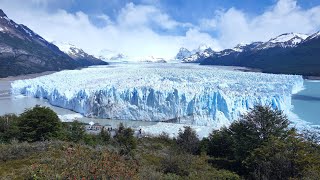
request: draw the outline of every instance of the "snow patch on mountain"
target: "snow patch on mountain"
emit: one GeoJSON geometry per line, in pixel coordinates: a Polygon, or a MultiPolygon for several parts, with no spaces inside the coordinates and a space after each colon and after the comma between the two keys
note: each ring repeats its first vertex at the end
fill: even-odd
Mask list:
{"type": "Polygon", "coordinates": [[[289,41],[293,39],[299,39],[303,40],[307,38],[309,36],[305,34],[295,33],[285,33],[287,34],[283,34],[278,36],[277,37],[270,40],[269,41],[269,42],[274,43],[280,43],[289,41]]]}
{"type": "Polygon", "coordinates": [[[316,39],[320,37],[320,31],[318,32],[313,34],[308,37],[305,41],[310,41],[308,40],[316,39]]]}
{"type": "Polygon", "coordinates": [[[267,49],[271,48],[278,47],[286,48],[295,47],[309,37],[307,36],[309,35],[297,33],[285,33],[287,34],[283,34],[271,39],[268,41],[262,44],[258,47],[257,46],[257,50],[267,49]]]}
{"type": "Polygon", "coordinates": [[[60,50],[69,55],[72,57],[85,57],[87,54],[81,49],[70,43],[58,42],[53,42],[53,44],[55,44],[60,50]]]}
{"type": "Polygon", "coordinates": [[[182,120],[188,124],[217,126],[227,125],[239,117],[242,113],[246,112],[256,104],[269,105],[273,108],[289,112],[291,108],[291,94],[297,92],[303,88],[303,80],[301,76],[289,75],[280,75],[245,72],[238,72],[217,67],[202,67],[186,64],[130,64],[107,67],[86,68],[81,70],[63,71],[29,80],[20,80],[12,82],[12,93],[48,99],[51,104],[78,112],[88,117],[93,117],[132,120],[155,121],[182,120]]]}
{"type": "MultiPolygon", "coordinates": [[[[33,36],[31,32],[22,26],[23,30],[31,37],[33,36]]],[[[17,29],[17,24],[16,27],[17,29]]]]}

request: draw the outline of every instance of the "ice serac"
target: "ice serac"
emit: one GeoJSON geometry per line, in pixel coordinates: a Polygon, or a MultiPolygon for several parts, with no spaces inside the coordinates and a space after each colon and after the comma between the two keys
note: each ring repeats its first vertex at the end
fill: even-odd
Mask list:
{"type": "Polygon", "coordinates": [[[64,71],[28,80],[20,80],[12,82],[12,93],[48,99],[51,104],[73,110],[89,117],[151,121],[158,121],[179,120],[187,123],[199,125],[208,125],[218,127],[229,124],[256,104],[268,105],[286,112],[290,112],[291,104],[291,94],[303,89],[303,80],[301,76],[289,75],[278,75],[246,72],[246,73],[220,67],[208,67],[185,64],[130,64],[113,67],[99,67],[68,71],[64,71]]]}

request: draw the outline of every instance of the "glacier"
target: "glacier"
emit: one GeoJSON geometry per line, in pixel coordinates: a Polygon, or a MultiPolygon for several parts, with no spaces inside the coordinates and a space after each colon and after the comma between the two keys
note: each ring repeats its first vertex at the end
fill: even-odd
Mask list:
{"type": "Polygon", "coordinates": [[[129,120],[154,121],[177,121],[189,124],[214,127],[218,128],[229,124],[255,105],[268,105],[275,109],[282,110],[286,113],[291,111],[291,95],[303,89],[303,78],[298,75],[281,75],[235,71],[233,67],[203,66],[177,63],[163,64],[133,63],[91,67],[79,70],[67,70],[31,79],[14,81],[11,85],[13,94],[21,94],[34,97],[47,99],[50,104],[72,110],[80,113],[84,116],[89,117],[129,120]]]}

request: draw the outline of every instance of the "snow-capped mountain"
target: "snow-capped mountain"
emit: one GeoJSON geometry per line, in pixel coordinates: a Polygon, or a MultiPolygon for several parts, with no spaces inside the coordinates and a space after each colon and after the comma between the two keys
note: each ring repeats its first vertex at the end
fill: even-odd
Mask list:
{"type": "Polygon", "coordinates": [[[53,42],[55,45],[59,47],[59,49],[68,55],[75,60],[84,65],[105,65],[109,64],[97,58],[92,55],[90,55],[83,50],[84,49],[79,48],[74,45],[70,43],[57,42],[53,42]]]}
{"type": "Polygon", "coordinates": [[[266,42],[255,42],[248,44],[239,44],[233,48],[231,49],[226,49],[219,52],[215,52],[211,50],[211,49],[204,45],[202,45],[196,50],[190,51],[184,48],[181,48],[176,57],[176,59],[178,59],[182,61],[183,62],[200,63],[205,59],[209,57],[215,57],[232,56],[236,56],[244,52],[264,50],[277,47],[284,48],[291,48],[295,47],[299,44],[306,40],[308,37],[308,35],[297,33],[286,33],[273,38],[266,42]]]}
{"type": "Polygon", "coordinates": [[[128,56],[122,53],[119,53],[115,51],[106,49],[104,49],[100,51],[96,56],[105,61],[112,62],[123,62],[127,63],[129,62],[133,63],[142,62],[149,62],[160,63],[164,63],[168,61],[164,58],[150,55],[151,56],[128,56]]]}
{"type": "Polygon", "coordinates": [[[116,54],[116,55],[109,58],[110,61],[115,61],[124,60],[128,58],[129,57],[121,53],[118,54],[116,54]]]}
{"type": "Polygon", "coordinates": [[[300,43],[304,41],[304,40],[308,38],[308,35],[304,34],[296,33],[285,33],[287,34],[282,34],[274,38],[273,38],[257,47],[257,50],[266,49],[277,47],[288,48],[297,46],[300,43]]]}
{"type": "Polygon", "coordinates": [[[192,55],[192,52],[187,49],[183,47],[179,49],[179,51],[175,57],[175,59],[179,60],[183,60],[183,59],[192,55]]]}
{"type": "Polygon", "coordinates": [[[96,57],[102,60],[107,61],[126,61],[128,58],[128,56],[127,56],[122,53],[117,52],[112,50],[107,49],[104,49],[100,50],[96,55],[95,53],[95,57],[96,57]]]}
{"type": "Polygon", "coordinates": [[[179,52],[178,53],[175,58],[177,59],[175,60],[179,60],[186,63],[198,63],[202,61],[204,59],[208,57],[209,57],[215,53],[211,48],[206,45],[200,45],[197,49],[190,51],[188,49],[184,48],[180,48],[179,52]]]}
{"type": "Polygon", "coordinates": [[[242,46],[238,46],[232,49],[224,50],[220,52],[216,53],[202,61],[201,64],[206,65],[216,65],[239,66],[248,67],[262,70],[263,72],[276,73],[299,74],[307,76],[320,76],[320,63],[319,59],[320,55],[320,33],[318,32],[309,36],[304,34],[292,33],[283,34],[274,38],[273,38],[266,42],[257,42],[242,46]]]}
{"type": "Polygon", "coordinates": [[[315,33],[306,38],[304,42],[305,42],[315,39],[319,39],[320,37],[320,31],[319,31],[315,33]]]}

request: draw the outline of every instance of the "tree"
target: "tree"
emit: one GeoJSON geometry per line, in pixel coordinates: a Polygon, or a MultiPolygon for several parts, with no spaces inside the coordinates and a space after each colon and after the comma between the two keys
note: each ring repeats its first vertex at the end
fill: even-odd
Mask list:
{"type": "Polygon", "coordinates": [[[198,137],[196,133],[191,127],[187,126],[185,126],[183,131],[180,130],[176,141],[179,147],[183,150],[187,152],[195,154],[195,153],[199,152],[199,141],[198,137]]]}
{"type": "Polygon", "coordinates": [[[120,152],[120,154],[126,155],[131,153],[133,149],[136,149],[137,143],[137,141],[135,137],[134,136],[134,131],[130,128],[125,128],[123,124],[121,122],[120,124],[117,131],[116,130],[116,134],[114,137],[117,142],[119,145],[121,149],[120,152]]]}
{"type": "Polygon", "coordinates": [[[320,173],[315,173],[317,171],[310,171],[316,169],[320,170],[320,153],[316,150],[311,142],[299,137],[295,130],[293,129],[288,132],[286,137],[282,138],[271,136],[268,141],[264,142],[263,145],[253,151],[250,156],[246,159],[245,163],[250,170],[250,177],[253,179],[272,179],[277,180],[295,178],[300,179],[311,174],[315,175],[316,174],[318,178],[320,173]]]}
{"type": "Polygon", "coordinates": [[[269,140],[270,137],[283,137],[287,135],[289,122],[285,115],[279,110],[274,110],[268,106],[255,106],[251,111],[246,114],[241,116],[239,120],[232,123],[229,128],[223,128],[218,131],[214,131],[209,137],[209,143],[208,154],[220,158],[225,158],[227,163],[230,159],[233,164],[229,164],[225,167],[230,166],[235,171],[242,175],[248,175],[248,170],[243,163],[251,153],[265,142],[269,140]]]}
{"type": "Polygon", "coordinates": [[[18,134],[19,134],[19,130],[17,125],[18,123],[18,116],[17,116],[14,114],[7,114],[3,116],[0,116],[0,143],[3,142],[7,143],[11,141],[13,139],[17,138],[18,134]]]}
{"type": "Polygon", "coordinates": [[[252,130],[253,131],[257,132],[257,134],[261,140],[262,141],[266,140],[271,136],[279,137],[283,135],[288,129],[289,121],[282,111],[278,110],[274,110],[269,106],[264,106],[258,105],[251,109],[251,111],[240,118],[240,123],[242,123],[252,130]]]}
{"type": "Polygon", "coordinates": [[[39,141],[48,140],[59,137],[58,136],[61,131],[62,124],[57,115],[54,111],[47,107],[40,107],[38,105],[31,109],[28,109],[22,113],[19,119],[18,126],[20,132],[19,139],[19,140],[24,141],[32,142],[39,141]]]}
{"type": "Polygon", "coordinates": [[[67,136],[67,140],[74,142],[81,142],[79,141],[84,140],[86,133],[84,125],[80,122],[78,121],[74,121],[69,124],[68,123],[67,129],[67,133],[66,131],[67,136]]]}
{"type": "Polygon", "coordinates": [[[100,132],[98,136],[99,140],[104,144],[105,144],[110,141],[111,137],[110,133],[107,131],[106,131],[104,127],[103,127],[100,132]]]}
{"type": "Polygon", "coordinates": [[[278,137],[285,135],[288,130],[289,121],[282,111],[270,109],[272,108],[268,106],[261,106],[259,105],[254,107],[251,111],[244,115],[237,121],[231,124],[229,128],[231,135],[234,139],[235,145],[235,158],[241,161],[245,159],[250,153],[254,149],[259,146],[271,136],[278,137]]]}
{"type": "Polygon", "coordinates": [[[233,156],[233,146],[234,142],[229,130],[225,127],[224,127],[219,130],[215,130],[209,135],[208,140],[208,145],[207,154],[211,156],[224,158],[228,158],[233,156]]]}

